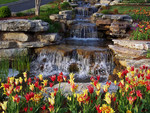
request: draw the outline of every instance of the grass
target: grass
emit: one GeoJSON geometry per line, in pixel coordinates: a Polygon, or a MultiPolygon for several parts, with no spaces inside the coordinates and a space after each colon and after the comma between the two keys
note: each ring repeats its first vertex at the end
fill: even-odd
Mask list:
{"type": "Polygon", "coordinates": [[[18,0],[0,0],[0,4],[4,4],[13,2],[20,1],[18,0]]]}
{"type": "Polygon", "coordinates": [[[129,6],[125,5],[123,6],[119,5],[121,6],[118,5],[114,6],[116,5],[112,6],[111,6],[109,10],[112,11],[115,9],[119,9],[118,10],[120,14],[128,13],[129,11],[130,10],[144,8],[148,8],[146,9],[150,10],[150,7],[146,7],[138,6],[139,5],[135,6],[129,6]]]}
{"type": "MultiPolygon", "coordinates": [[[[123,3],[145,3],[145,0],[123,0],[123,3]]],[[[150,0],[147,0],[147,2],[150,2],[150,0]]]]}
{"type": "MultiPolygon", "coordinates": [[[[70,9],[70,6],[66,5],[68,4],[66,3],[61,4],[61,0],[57,0],[54,2],[52,2],[48,4],[44,5],[40,7],[40,16],[36,16],[29,19],[35,20],[33,19],[40,19],[49,23],[50,27],[48,32],[51,33],[53,33],[61,31],[61,26],[59,22],[55,22],[50,20],[49,17],[49,16],[53,14],[57,14],[60,13],[58,12],[62,10],[66,10],[70,9]]],[[[33,12],[34,14],[35,9],[33,9],[35,8],[31,9],[21,12],[21,14],[24,13],[30,13],[28,12],[32,13],[33,12]]]]}

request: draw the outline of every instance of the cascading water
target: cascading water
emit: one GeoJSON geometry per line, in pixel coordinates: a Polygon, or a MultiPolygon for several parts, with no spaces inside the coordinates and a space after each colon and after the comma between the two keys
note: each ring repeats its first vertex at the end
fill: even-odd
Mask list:
{"type": "Polygon", "coordinates": [[[60,73],[61,72],[62,72],[67,75],[72,72],[76,74],[76,78],[84,79],[85,78],[90,76],[88,75],[100,75],[104,78],[107,78],[110,73],[112,73],[111,71],[112,61],[112,57],[113,57],[111,53],[108,49],[104,48],[94,47],[85,47],[77,46],[75,47],[71,46],[67,46],[67,47],[71,49],[66,50],[66,47],[63,47],[67,45],[60,45],[55,47],[55,50],[52,50],[52,48],[45,48],[41,51],[36,60],[31,63],[31,70],[32,74],[36,75],[38,74],[42,74],[43,76],[47,76],[60,73]]]}
{"type": "Polygon", "coordinates": [[[113,62],[113,56],[111,52],[106,46],[107,46],[106,41],[105,43],[98,38],[97,28],[95,24],[90,23],[89,19],[88,19],[90,15],[96,11],[96,9],[92,7],[88,4],[85,5],[82,1],[79,5],[80,7],[75,8],[76,14],[77,12],[76,19],[77,23],[73,25],[72,26],[70,30],[70,38],[66,38],[64,44],[52,46],[45,48],[44,48],[37,53],[39,53],[37,57],[31,64],[31,70],[30,72],[34,75],[42,74],[44,77],[48,76],[62,72],[66,75],[68,75],[72,72],[75,73],[75,77],[79,82],[82,78],[84,80],[92,75],[99,75],[99,74],[104,78],[108,78],[109,75],[112,74],[113,62]],[[105,45],[105,47],[102,46],[105,45]],[[82,5],[83,7],[80,6],[82,5]]]}
{"type": "Polygon", "coordinates": [[[77,38],[98,38],[97,29],[96,25],[91,23],[79,23],[74,25],[73,25],[71,29],[70,35],[72,36],[70,37],[77,38]]]}

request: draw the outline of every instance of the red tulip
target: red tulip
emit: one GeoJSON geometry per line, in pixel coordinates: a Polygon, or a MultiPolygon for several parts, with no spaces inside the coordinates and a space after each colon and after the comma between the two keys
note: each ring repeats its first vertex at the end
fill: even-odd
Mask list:
{"type": "Polygon", "coordinates": [[[44,105],[41,107],[44,111],[46,108],[46,106],[44,105]]]}
{"type": "Polygon", "coordinates": [[[137,96],[141,98],[142,100],[142,94],[140,90],[137,90],[136,92],[137,96]]]}
{"type": "Polygon", "coordinates": [[[60,74],[57,78],[58,83],[59,82],[62,82],[63,80],[62,74],[61,76],[60,74]]]}
{"type": "Polygon", "coordinates": [[[149,73],[146,77],[147,81],[148,80],[150,79],[150,75],[149,73]]]}
{"type": "Polygon", "coordinates": [[[39,82],[37,80],[34,85],[36,87],[40,86],[39,85],[39,82]]]}
{"type": "Polygon", "coordinates": [[[87,85],[89,92],[90,93],[92,94],[94,91],[94,89],[90,84],[88,87],[87,85]]]}
{"type": "Polygon", "coordinates": [[[28,108],[30,109],[31,112],[33,109],[33,107],[28,108]]]}
{"type": "Polygon", "coordinates": [[[98,75],[97,78],[98,82],[100,79],[100,75],[98,75]]]}
{"type": "Polygon", "coordinates": [[[67,76],[63,75],[64,82],[65,81],[67,81],[67,76]]]}
{"type": "Polygon", "coordinates": [[[51,77],[50,75],[50,79],[54,82],[56,79],[56,75],[52,75],[51,77]]]}
{"type": "Polygon", "coordinates": [[[94,82],[94,86],[96,86],[98,82],[98,80],[95,80],[94,82]]]}
{"type": "Polygon", "coordinates": [[[27,112],[28,108],[29,107],[24,107],[24,111],[27,112]]]}
{"type": "Polygon", "coordinates": [[[90,79],[92,81],[92,83],[95,79],[92,75],[90,79]]]}
{"type": "Polygon", "coordinates": [[[50,82],[49,85],[51,87],[53,87],[53,83],[50,82]]]}

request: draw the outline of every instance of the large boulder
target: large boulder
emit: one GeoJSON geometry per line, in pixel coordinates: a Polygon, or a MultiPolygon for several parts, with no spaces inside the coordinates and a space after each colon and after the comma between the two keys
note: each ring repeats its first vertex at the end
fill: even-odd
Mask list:
{"type": "Polygon", "coordinates": [[[8,31],[19,32],[17,31],[22,32],[43,32],[48,30],[49,28],[49,24],[46,22],[41,21],[43,20],[34,20],[18,19],[13,19],[11,20],[4,20],[0,21],[0,31],[8,31]]]}
{"type": "Polygon", "coordinates": [[[18,47],[17,42],[11,41],[0,41],[0,49],[13,48],[14,48],[18,47]]]}

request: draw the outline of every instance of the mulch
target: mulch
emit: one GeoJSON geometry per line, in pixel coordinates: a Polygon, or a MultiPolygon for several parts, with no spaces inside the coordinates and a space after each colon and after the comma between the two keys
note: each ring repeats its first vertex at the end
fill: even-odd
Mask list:
{"type": "Polygon", "coordinates": [[[15,17],[16,16],[12,17],[0,18],[0,20],[4,20],[17,19],[26,19],[34,17],[36,15],[29,15],[31,16],[27,16],[15,17]]]}

